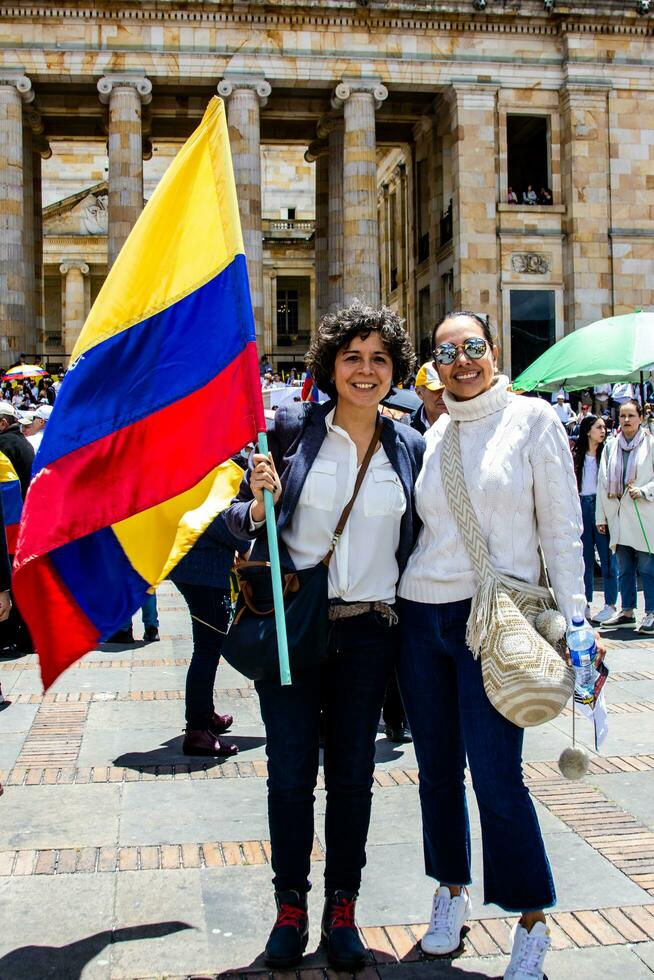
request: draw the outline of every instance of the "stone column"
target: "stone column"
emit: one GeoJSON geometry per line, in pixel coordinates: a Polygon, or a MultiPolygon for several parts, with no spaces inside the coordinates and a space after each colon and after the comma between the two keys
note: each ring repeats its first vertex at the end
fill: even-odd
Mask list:
{"type": "Polygon", "coordinates": [[[331,313],[343,307],[343,164],[344,142],[344,126],[342,113],[327,113],[319,122],[317,131],[320,138],[328,137],[328,308],[331,313]]]}
{"type": "Polygon", "coordinates": [[[34,247],[35,269],[34,273],[35,287],[35,315],[36,349],[39,358],[44,357],[46,352],[44,279],[43,246],[42,194],[42,159],[48,159],[53,155],[49,142],[41,135],[33,135],[32,139],[33,149],[33,197],[34,247]]]}
{"type": "Polygon", "coordinates": [[[343,215],[344,255],[343,288],[344,304],[348,305],[356,298],[373,305],[380,305],[378,213],[377,215],[377,179],[375,113],[389,93],[380,82],[357,80],[340,83],[336,88],[332,103],[335,108],[344,107],[343,215]]]}
{"type": "Polygon", "coordinates": [[[44,126],[41,115],[30,106],[23,110],[23,187],[24,191],[23,252],[25,264],[25,327],[23,349],[31,361],[43,350],[40,344],[43,324],[42,231],[41,158],[52,156],[49,144],[43,136],[44,126]]]}
{"type": "Polygon", "coordinates": [[[609,140],[608,87],[568,83],[560,97],[562,121],[562,180],[563,200],[567,208],[563,226],[566,236],[564,240],[565,319],[567,332],[612,315],[612,266],[609,230],[611,226],[609,178],[611,167],[609,156],[609,140]]]}
{"type": "Polygon", "coordinates": [[[309,147],[305,154],[305,160],[310,163],[316,162],[315,185],[315,227],[314,240],[316,295],[316,321],[320,321],[328,309],[328,245],[329,173],[328,144],[326,140],[316,140],[309,147]]]}
{"type": "Polygon", "coordinates": [[[60,266],[60,272],[65,278],[63,327],[63,343],[66,365],[68,364],[74,347],[85,321],[85,296],[84,277],[89,274],[89,267],[85,262],[75,259],[70,259],[63,262],[60,266]]]}
{"type": "Polygon", "coordinates": [[[495,164],[496,156],[496,109],[497,87],[475,84],[457,83],[448,90],[451,114],[454,275],[454,307],[488,313],[495,328],[499,322],[499,267],[496,220],[497,184],[495,164]]]}
{"type": "Polygon", "coordinates": [[[389,244],[388,218],[389,198],[389,187],[388,183],[383,183],[379,197],[379,218],[380,228],[379,232],[380,250],[380,265],[381,299],[382,303],[387,303],[390,287],[389,262],[388,258],[389,244]]]}
{"type": "Polygon", "coordinates": [[[23,105],[32,102],[34,97],[30,80],[25,75],[0,70],[0,361],[7,363],[25,349],[26,340],[26,313],[28,300],[27,267],[25,252],[25,209],[23,117],[23,105]]]}
{"type": "Polygon", "coordinates": [[[271,85],[261,77],[233,77],[223,79],[218,86],[218,94],[227,102],[227,116],[234,172],[249,279],[256,331],[261,344],[264,329],[263,304],[263,257],[261,211],[260,109],[264,107],[271,92],[271,85]]]}
{"type": "Polygon", "coordinates": [[[147,78],[125,74],[106,75],[98,81],[97,86],[101,103],[108,105],[108,265],[111,267],[143,208],[143,160],[142,107],[151,101],[152,84],[147,78]]]}

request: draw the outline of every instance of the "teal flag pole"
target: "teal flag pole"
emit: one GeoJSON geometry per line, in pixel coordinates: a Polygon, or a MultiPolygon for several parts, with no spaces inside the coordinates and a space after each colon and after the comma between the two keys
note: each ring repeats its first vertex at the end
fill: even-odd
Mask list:
{"type": "Polygon", "coordinates": [[[636,498],[632,498],[642,533],[643,533],[644,538],[648,553],[651,555],[652,553],[650,545],[647,536],[636,500],[636,498]]]}
{"type": "MultiPolygon", "coordinates": [[[[264,490],[264,502],[272,581],[278,648],[278,652],[281,684],[287,686],[292,684],[290,669],[283,597],[283,591],[274,506],[273,495],[270,491],[264,490]]],[[[266,432],[259,432],[258,437],[259,452],[268,456],[268,447],[267,436],[266,432]]]]}

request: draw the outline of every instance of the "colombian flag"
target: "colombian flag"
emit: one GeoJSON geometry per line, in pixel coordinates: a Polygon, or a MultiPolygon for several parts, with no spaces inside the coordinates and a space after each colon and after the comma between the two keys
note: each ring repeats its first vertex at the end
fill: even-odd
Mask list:
{"type": "Polygon", "coordinates": [[[8,554],[13,555],[16,550],[19,526],[23,505],[21,488],[18,476],[11,462],[5,454],[0,453],[0,491],[3,505],[8,554]]]}
{"type": "Polygon", "coordinates": [[[175,158],[137,222],[109,274],[80,335],[35,462],[35,474],[25,502],[14,569],[13,591],[39,652],[43,682],[46,689],[65,668],[124,624],[231,498],[242,474],[230,458],[265,428],[252,312],[223,102],[213,98],[200,125],[175,158]]]}

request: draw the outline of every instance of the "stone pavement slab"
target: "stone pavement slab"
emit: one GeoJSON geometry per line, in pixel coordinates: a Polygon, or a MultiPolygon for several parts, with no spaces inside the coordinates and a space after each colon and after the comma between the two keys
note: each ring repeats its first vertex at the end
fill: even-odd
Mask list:
{"type": "Polygon", "coordinates": [[[238,779],[182,782],[170,781],[160,785],[155,782],[124,785],[121,810],[120,844],[190,842],[221,840],[233,841],[266,839],[268,835],[265,780],[253,778],[246,780],[238,779]]]}
{"type": "Polygon", "coordinates": [[[29,786],[13,787],[11,793],[12,807],[3,807],[0,823],[0,851],[15,848],[71,848],[115,843],[118,838],[121,787],[110,785],[90,785],[84,786],[29,786]]]}
{"type": "Polygon", "coordinates": [[[592,779],[593,784],[597,786],[611,799],[638,818],[641,822],[654,831],[654,780],[651,772],[614,773],[610,776],[594,775],[592,779]]]}

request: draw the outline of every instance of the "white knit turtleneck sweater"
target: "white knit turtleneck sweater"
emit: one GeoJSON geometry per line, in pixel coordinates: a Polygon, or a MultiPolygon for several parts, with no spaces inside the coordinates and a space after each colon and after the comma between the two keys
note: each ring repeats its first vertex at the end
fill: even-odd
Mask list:
{"type": "Polygon", "coordinates": [[[461,453],[467,489],[488,543],[493,564],[498,571],[537,585],[540,572],[538,545],[540,540],[558,607],[570,623],[573,614],[583,614],[585,606],[581,536],[582,522],[578,494],[566,432],[551,406],[543,400],[517,396],[507,390],[509,379],[500,375],[489,390],[472,399],[458,402],[447,391],[443,394],[450,416],[443,415],[426,434],[427,447],[415,490],[416,506],[424,525],[400,582],[398,596],[422,603],[443,603],[472,597],[479,584],[447,503],[440,474],[440,457],[443,435],[451,419],[459,420],[461,453]]]}

